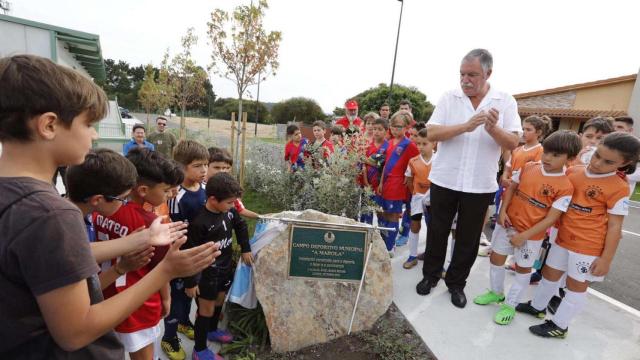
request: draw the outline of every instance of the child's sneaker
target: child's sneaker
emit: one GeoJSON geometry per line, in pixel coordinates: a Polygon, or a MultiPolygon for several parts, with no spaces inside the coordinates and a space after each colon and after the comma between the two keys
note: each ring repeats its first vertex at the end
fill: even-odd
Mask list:
{"type": "Polygon", "coordinates": [[[171,360],[186,360],[186,354],[180,343],[178,336],[174,338],[169,340],[162,339],[161,343],[161,347],[163,351],[167,356],[171,360]]]}
{"type": "Polygon", "coordinates": [[[490,290],[484,294],[478,296],[473,299],[474,303],[480,305],[485,305],[493,303],[498,303],[504,301],[505,297],[503,294],[498,294],[490,290]]]}
{"type": "Polygon", "coordinates": [[[490,246],[491,244],[491,243],[488,239],[484,233],[485,232],[481,232],[480,241],[480,245],[486,246],[490,246]]]}
{"type": "Polygon", "coordinates": [[[417,265],[418,262],[417,257],[411,256],[409,256],[409,257],[403,265],[403,268],[406,269],[410,269],[417,265]]]}
{"type": "Polygon", "coordinates": [[[232,334],[226,330],[222,329],[217,329],[217,330],[210,332],[208,332],[207,337],[209,341],[216,342],[224,344],[227,344],[233,342],[233,338],[234,339],[232,334]]]}
{"type": "Polygon", "coordinates": [[[224,358],[218,354],[214,353],[209,349],[205,349],[199,352],[196,352],[194,348],[192,355],[192,360],[224,360],[224,358]]]}
{"type": "Polygon", "coordinates": [[[543,337],[565,338],[568,331],[568,327],[567,329],[563,329],[559,327],[554,323],[550,320],[546,320],[545,323],[529,327],[530,332],[536,335],[543,337]]]}
{"type": "Polygon", "coordinates": [[[506,325],[510,324],[513,319],[515,315],[515,309],[511,306],[506,304],[502,304],[500,309],[496,314],[494,317],[494,321],[498,324],[502,325],[506,325]]]}
{"type": "Polygon", "coordinates": [[[194,335],[195,337],[193,325],[190,325],[178,324],[177,330],[178,332],[183,334],[191,340],[194,340],[194,335]]]}
{"type": "Polygon", "coordinates": [[[399,247],[406,245],[408,242],[408,236],[403,236],[401,235],[397,237],[396,242],[396,246],[399,247]]]}
{"type": "Polygon", "coordinates": [[[395,254],[395,246],[393,249],[388,251],[389,256],[390,258],[394,258],[395,254]]]}
{"type": "Polygon", "coordinates": [[[544,319],[546,315],[546,309],[540,310],[535,309],[531,304],[531,300],[526,303],[521,303],[516,306],[515,311],[525,313],[541,319],[544,319]]]}
{"type": "Polygon", "coordinates": [[[547,310],[552,314],[555,314],[562,301],[562,297],[560,297],[556,295],[554,295],[550,300],[547,306],[547,310]]]}
{"type": "Polygon", "coordinates": [[[492,250],[490,246],[479,246],[478,252],[478,256],[485,257],[487,257],[491,255],[492,250]]]}

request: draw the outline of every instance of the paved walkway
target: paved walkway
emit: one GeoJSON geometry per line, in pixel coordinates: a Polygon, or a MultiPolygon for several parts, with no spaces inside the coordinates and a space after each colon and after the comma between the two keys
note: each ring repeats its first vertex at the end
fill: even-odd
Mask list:
{"type": "MultiPolygon", "coordinates": [[[[469,304],[462,310],[451,305],[449,294],[443,280],[425,297],[416,294],[415,286],[422,278],[421,268],[422,263],[410,270],[403,269],[402,264],[408,255],[408,246],[398,248],[392,262],[394,285],[394,301],[428,346],[439,359],[455,360],[488,359],[496,360],[503,359],[535,360],[544,359],[610,359],[625,360],[640,359],[640,312],[616,301],[594,290],[590,290],[586,308],[571,325],[566,339],[546,339],[533,336],[528,330],[529,326],[538,324],[542,321],[519,313],[510,326],[501,326],[493,323],[493,316],[498,309],[497,305],[479,306],[471,302],[474,296],[485,291],[489,284],[489,259],[478,257],[472,269],[465,291],[469,304]]],[[[507,273],[505,286],[507,290],[510,286],[513,276],[507,273]]],[[[424,249],[425,230],[423,225],[420,248],[424,249]]]]}

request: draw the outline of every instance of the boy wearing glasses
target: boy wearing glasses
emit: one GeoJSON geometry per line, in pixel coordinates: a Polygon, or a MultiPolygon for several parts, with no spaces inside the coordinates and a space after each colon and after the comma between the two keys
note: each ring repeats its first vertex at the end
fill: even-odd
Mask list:
{"type": "Polygon", "coordinates": [[[173,158],[173,149],[177,144],[177,140],[175,136],[170,132],[166,131],[167,127],[168,120],[162,116],[156,117],[157,130],[152,133],[148,136],[147,140],[155,146],[155,149],[169,159],[173,158]]]}
{"type": "MultiPolygon", "coordinates": [[[[154,213],[144,209],[144,204],[148,203],[153,206],[158,206],[166,202],[169,191],[172,186],[170,178],[175,166],[157,152],[141,148],[135,148],[129,151],[127,158],[134,166],[137,172],[137,182],[129,194],[127,203],[123,205],[112,215],[107,217],[94,212],[94,224],[98,241],[103,241],[115,239],[125,236],[140,228],[149,228],[157,217],[154,213]]],[[[142,359],[151,359],[154,355],[154,342],[160,335],[160,319],[168,314],[171,301],[168,282],[160,291],[151,295],[144,304],[140,307],[115,328],[116,334],[133,360],[142,359]]],[[[105,298],[109,298],[129,288],[146,276],[164,256],[167,250],[167,246],[157,247],[147,254],[146,265],[136,270],[124,272],[118,265],[122,258],[101,263],[102,272],[107,272],[112,266],[119,276],[114,282],[103,290],[105,298]]]]}

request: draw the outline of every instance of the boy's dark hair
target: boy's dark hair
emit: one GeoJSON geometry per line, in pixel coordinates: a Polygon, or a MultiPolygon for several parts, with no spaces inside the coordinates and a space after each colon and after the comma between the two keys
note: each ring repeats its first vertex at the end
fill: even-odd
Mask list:
{"type": "Polygon", "coordinates": [[[385,102],[381,104],[379,108],[385,107],[385,106],[389,107],[390,105],[386,102],[385,102]]]}
{"type": "Polygon", "coordinates": [[[428,132],[426,127],[424,127],[417,132],[417,136],[423,138],[427,138],[428,136],[428,132]]]}
{"type": "Polygon", "coordinates": [[[166,117],[162,116],[159,116],[156,118],[156,122],[158,122],[158,120],[163,120],[168,121],[166,117]]]}
{"type": "Polygon", "coordinates": [[[542,143],[544,152],[548,152],[560,154],[567,154],[568,159],[574,158],[578,155],[582,147],[581,141],[579,135],[575,132],[571,130],[558,130],[547,137],[542,143]]]}
{"type": "Polygon", "coordinates": [[[620,153],[626,162],[630,162],[630,164],[618,169],[618,170],[630,175],[635,172],[640,156],[640,141],[632,134],[621,132],[613,132],[604,137],[603,141],[603,145],[620,153]]]}
{"type": "Polygon", "coordinates": [[[146,129],[144,125],[140,124],[135,124],[132,128],[132,133],[136,131],[138,129],[143,129],[143,130],[146,134],[146,129]]]}
{"type": "Polygon", "coordinates": [[[337,135],[344,136],[344,127],[339,125],[334,125],[336,126],[332,126],[331,130],[331,134],[333,135],[337,135]]]}
{"type": "Polygon", "coordinates": [[[548,133],[552,130],[552,122],[551,118],[546,115],[531,115],[524,119],[523,121],[530,124],[537,131],[541,131],[540,139],[544,139],[548,133]]]}
{"type": "Polygon", "coordinates": [[[632,117],[626,116],[620,116],[622,117],[617,117],[613,120],[616,122],[623,122],[627,124],[632,127],[634,125],[634,121],[632,117]]]}
{"type": "Polygon", "coordinates": [[[325,122],[321,120],[318,120],[313,123],[312,127],[319,127],[323,129],[323,130],[326,129],[326,124],[325,122]]]}
{"type": "Polygon", "coordinates": [[[164,183],[168,184],[172,187],[178,186],[184,182],[184,169],[183,165],[178,162],[174,160],[167,160],[164,171],[165,179],[164,183]]]}
{"type": "Polygon", "coordinates": [[[604,134],[608,134],[614,132],[613,122],[613,118],[609,117],[597,116],[587,121],[584,125],[582,131],[584,132],[591,127],[595,128],[596,132],[600,132],[604,134]]]}
{"type": "Polygon", "coordinates": [[[195,161],[201,160],[202,161],[208,161],[209,157],[209,153],[206,147],[196,141],[192,140],[181,140],[175,147],[173,151],[173,158],[177,161],[185,166],[185,167],[195,161]]]}
{"type": "Polygon", "coordinates": [[[86,77],[74,70],[58,65],[47,59],[32,55],[17,55],[0,59],[0,141],[31,141],[33,135],[27,124],[32,118],[47,112],[54,112],[68,129],[75,118],[86,110],[89,122],[96,122],[105,117],[108,111],[108,100],[104,91],[86,77]]]}
{"type": "Polygon", "coordinates": [[[93,149],[87,154],[83,163],[69,167],[66,174],[67,195],[71,201],[78,203],[82,203],[87,201],[89,197],[96,195],[111,196],[117,196],[134,187],[137,181],[137,171],[133,164],[120,154],[112,150],[104,148],[93,149]]]}
{"type": "Polygon", "coordinates": [[[233,160],[231,154],[225,149],[214,147],[210,147],[209,149],[208,147],[209,157],[209,163],[218,162],[223,162],[229,164],[231,167],[233,164],[233,160]]]}
{"type": "Polygon", "coordinates": [[[286,131],[286,135],[288,136],[292,136],[296,131],[300,130],[299,126],[295,124],[291,124],[287,126],[286,131]]]}
{"type": "Polygon", "coordinates": [[[412,105],[410,101],[408,99],[404,99],[399,102],[399,106],[402,105],[408,105],[410,109],[412,109],[412,105]]]}
{"type": "Polygon", "coordinates": [[[167,173],[172,171],[173,167],[169,161],[158,152],[143,148],[136,147],[136,148],[130,150],[126,157],[135,167],[138,174],[137,183],[152,186],[154,186],[160,183],[167,183],[167,173]]]}
{"type": "Polygon", "coordinates": [[[415,129],[419,132],[421,130],[426,128],[426,124],[425,123],[420,121],[421,122],[416,122],[413,126],[414,130],[415,129]]]}
{"type": "Polygon", "coordinates": [[[381,125],[386,130],[388,130],[389,126],[389,124],[387,120],[383,118],[379,118],[374,121],[374,125],[381,125]]]}
{"type": "Polygon", "coordinates": [[[208,180],[205,189],[207,197],[213,196],[219,201],[223,201],[234,197],[238,198],[242,196],[243,190],[239,183],[233,175],[221,172],[214,175],[208,180]]]}

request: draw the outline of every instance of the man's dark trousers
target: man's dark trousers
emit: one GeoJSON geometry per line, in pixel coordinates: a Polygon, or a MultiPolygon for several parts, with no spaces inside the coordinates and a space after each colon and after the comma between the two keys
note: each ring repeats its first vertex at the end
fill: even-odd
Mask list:
{"type": "Polygon", "coordinates": [[[477,256],[479,241],[487,210],[495,193],[467,193],[448,189],[432,183],[430,190],[431,198],[431,215],[428,220],[426,252],[423,267],[423,273],[424,277],[435,283],[439,280],[442,271],[446,256],[448,241],[448,237],[455,214],[458,213],[455,242],[452,259],[446,273],[445,283],[449,289],[463,289],[472,266],[477,256]]]}

